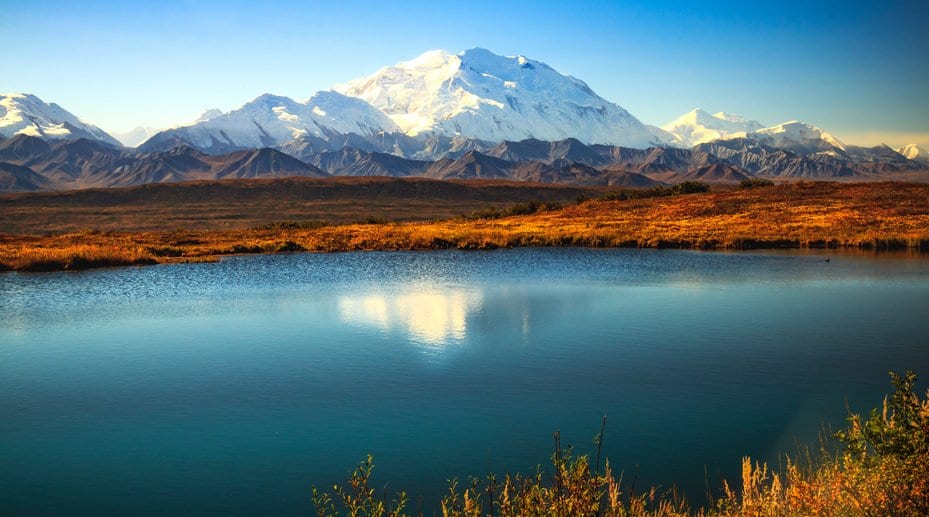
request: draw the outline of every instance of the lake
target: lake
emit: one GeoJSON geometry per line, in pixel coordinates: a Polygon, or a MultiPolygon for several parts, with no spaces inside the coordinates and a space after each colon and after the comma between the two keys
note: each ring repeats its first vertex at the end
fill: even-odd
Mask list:
{"type": "Polygon", "coordinates": [[[530,473],[549,460],[554,430],[579,453],[592,453],[602,415],[608,415],[603,452],[637,487],[677,485],[697,502],[724,477],[737,484],[743,454],[777,463],[779,455],[816,442],[823,426],[842,426],[846,404],[860,412],[876,406],[890,389],[887,371],[911,369],[929,379],[929,259],[903,256],[807,252],[720,253],[664,250],[517,249],[488,252],[388,252],[243,256],[209,264],[186,264],[67,273],[0,275],[0,514],[70,513],[121,514],[307,514],[311,485],[330,488],[370,452],[375,457],[374,486],[392,492],[403,488],[431,514],[449,478],[508,471],[530,473]]]}

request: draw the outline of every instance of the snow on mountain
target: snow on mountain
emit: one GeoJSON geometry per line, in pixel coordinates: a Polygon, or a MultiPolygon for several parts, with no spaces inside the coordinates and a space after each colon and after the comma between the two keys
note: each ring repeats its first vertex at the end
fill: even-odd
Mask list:
{"type": "Polygon", "coordinates": [[[918,161],[929,162],[929,147],[921,146],[914,144],[909,144],[897,150],[898,153],[910,160],[916,160],[918,161]]]}
{"type": "Polygon", "coordinates": [[[139,126],[129,131],[120,133],[116,132],[110,134],[127,147],[135,147],[148,139],[155,134],[159,132],[159,129],[139,126]]]}
{"type": "Polygon", "coordinates": [[[730,140],[742,138],[747,138],[775,148],[788,150],[803,155],[824,152],[834,154],[844,154],[846,150],[846,145],[827,132],[815,126],[797,121],[791,121],[777,125],[746,132],[733,133],[721,138],[721,140],[730,140]]]}
{"type": "Polygon", "coordinates": [[[762,129],[763,125],[756,121],[739,116],[722,112],[711,114],[701,109],[697,108],[662,126],[662,129],[675,135],[680,141],[681,145],[688,147],[712,141],[739,132],[750,132],[762,129]]]}
{"type": "Polygon", "coordinates": [[[217,116],[214,112],[208,111],[193,124],[168,130],[158,135],[173,134],[200,149],[254,148],[267,147],[289,140],[307,132],[306,123],[309,113],[305,105],[286,97],[264,94],[247,103],[238,109],[217,116]]]}
{"type": "Polygon", "coordinates": [[[760,129],[754,132],[754,136],[763,135],[773,142],[783,141],[788,145],[793,142],[809,142],[813,143],[821,141],[839,149],[844,150],[846,146],[836,138],[827,132],[815,126],[797,121],[791,121],[774,126],[760,129]]]}
{"type": "Polygon", "coordinates": [[[740,115],[736,114],[732,114],[720,111],[712,115],[712,116],[718,119],[727,121],[732,123],[745,124],[749,126],[757,126],[759,128],[764,126],[756,121],[750,120],[740,115]]]}
{"type": "Polygon", "coordinates": [[[371,136],[383,131],[398,131],[397,127],[386,115],[361,100],[345,96],[333,91],[319,91],[305,102],[299,102],[287,97],[265,94],[228,113],[221,113],[216,110],[208,110],[192,124],[167,130],[156,135],[156,140],[168,140],[178,138],[198,148],[215,152],[225,152],[236,149],[270,147],[307,136],[326,137],[335,133],[343,134],[354,133],[364,136],[371,136]]]}
{"type": "Polygon", "coordinates": [[[34,95],[19,93],[0,94],[0,136],[9,137],[18,134],[30,135],[46,139],[61,139],[84,138],[103,141],[112,145],[120,146],[119,142],[100,128],[84,122],[55,103],[46,103],[34,95]]]}
{"type": "Polygon", "coordinates": [[[316,93],[305,102],[318,126],[324,127],[342,134],[354,133],[363,136],[371,136],[383,132],[390,132],[399,131],[399,127],[384,113],[363,100],[347,96],[332,90],[324,90],[316,93]]]}
{"type": "Polygon", "coordinates": [[[348,96],[362,99],[384,112],[408,135],[431,134],[468,137],[490,142],[515,141],[531,138],[554,141],[573,137],[591,145],[595,143],[642,147],[675,141],[673,136],[657,128],[645,125],[621,107],[598,96],[582,81],[562,74],[545,64],[522,56],[503,57],[484,49],[474,48],[456,55],[443,51],[429,51],[412,60],[383,68],[372,75],[338,85],[333,89],[348,96]]]}
{"type": "Polygon", "coordinates": [[[214,109],[208,109],[203,112],[198,118],[194,120],[194,124],[207,121],[211,119],[222,115],[223,113],[221,110],[213,108],[214,109]]]}

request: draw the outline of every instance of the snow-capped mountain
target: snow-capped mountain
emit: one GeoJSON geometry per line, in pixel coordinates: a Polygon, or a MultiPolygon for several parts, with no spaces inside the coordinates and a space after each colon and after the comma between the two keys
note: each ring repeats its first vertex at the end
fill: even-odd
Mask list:
{"type": "Polygon", "coordinates": [[[163,131],[142,146],[156,148],[163,142],[183,142],[212,153],[225,152],[239,149],[277,146],[289,141],[309,136],[326,137],[335,134],[357,134],[363,136],[372,136],[385,131],[398,131],[397,126],[383,113],[359,99],[348,97],[333,91],[319,91],[304,103],[287,97],[265,94],[228,113],[220,113],[216,110],[208,110],[192,124],[163,131]]]}
{"type": "Polygon", "coordinates": [[[897,152],[910,160],[929,162],[929,147],[921,146],[914,144],[909,144],[897,150],[897,152]]]}
{"type": "Polygon", "coordinates": [[[34,95],[21,93],[0,94],[0,136],[9,137],[18,134],[23,134],[48,139],[64,139],[83,138],[102,141],[115,146],[121,146],[119,142],[100,128],[82,121],[77,117],[54,103],[46,103],[34,95]]]}
{"type": "Polygon", "coordinates": [[[161,130],[154,128],[140,126],[126,132],[114,132],[110,134],[127,147],[135,147],[137,146],[159,132],[161,130]]]}
{"type": "Polygon", "coordinates": [[[764,127],[761,123],[737,115],[720,112],[713,114],[697,108],[662,126],[662,129],[671,133],[679,139],[681,145],[688,147],[716,140],[734,133],[758,131],[764,127]]]}
{"type": "Polygon", "coordinates": [[[643,124],[623,108],[600,97],[582,81],[560,73],[544,63],[521,56],[503,57],[478,47],[455,55],[444,51],[429,51],[412,60],[383,68],[370,76],[352,80],[333,89],[346,95],[362,99],[387,114],[406,135],[432,134],[470,138],[491,142],[532,138],[553,141],[572,137],[589,144],[608,144],[642,148],[675,141],[673,136],[657,128],[643,124]]]}
{"type": "Polygon", "coordinates": [[[746,138],[774,148],[788,150],[801,155],[805,155],[824,152],[835,155],[845,155],[846,145],[824,130],[809,124],[797,121],[791,121],[753,131],[732,133],[719,140],[726,140],[741,139],[746,138]]]}
{"type": "Polygon", "coordinates": [[[222,111],[213,107],[212,109],[207,109],[196,119],[191,123],[194,124],[204,122],[217,117],[223,115],[222,111]]]}

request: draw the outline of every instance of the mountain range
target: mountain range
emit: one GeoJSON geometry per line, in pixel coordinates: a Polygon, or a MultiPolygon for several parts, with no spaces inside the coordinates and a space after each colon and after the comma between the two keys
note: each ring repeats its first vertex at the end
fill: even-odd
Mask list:
{"type": "Polygon", "coordinates": [[[329,176],[325,172],[277,150],[266,148],[235,151],[224,155],[210,155],[188,146],[178,146],[166,151],[146,153],[123,149],[100,141],[84,139],[46,141],[30,135],[17,135],[12,138],[0,140],[0,190],[13,191],[57,190],[98,187],[114,187],[166,182],[295,176],[322,177],[329,176]]]}
{"type": "Polygon", "coordinates": [[[847,145],[820,128],[796,120],[771,126],[733,114],[694,110],[658,128],[643,123],[625,109],[598,96],[586,83],[524,56],[506,57],[478,48],[455,54],[435,50],[300,100],[266,93],[228,113],[210,109],[192,123],[156,132],[142,127],[119,137],[139,146],[126,149],[112,136],[61,108],[26,93],[0,96],[0,190],[35,190],[132,185],[139,183],[239,177],[294,175],[377,175],[446,178],[498,178],[591,185],[646,185],[696,178],[712,181],[736,181],[751,176],[822,178],[847,177],[865,178],[929,168],[929,153],[915,144],[894,151],[885,145],[867,148],[847,145]]]}
{"type": "Polygon", "coordinates": [[[281,150],[267,147],[209,154],[185,144],[154,151],[128,149],[89,139],[49,140],[23,134],[0,140],[0,191],[29,191],[128,186],[150,183],[268,177],[385,176],[404,177],[415,176],[439,179],[499,179],[553,183],[581,186],[610,186],[643,187],[686,181],[703,181],[713,183],[737,182],[752,177],[823,179],[833,178],[892,179],[895,173],[926,169],[886,147],[866,148],[846,147],[845,156],[884,156],[883,161],[857,161],[824,153],[804,155],[768,146],[743,137],[708,142],[689,149],[659,146],[642,149],[602,145],[587,145],[575,139],[550,142],[532,139],[502,142],[494,146],[479,147],[435,160],[420,160],[347,146],[335,151],[304,151],[296,157],[281,150]]]}

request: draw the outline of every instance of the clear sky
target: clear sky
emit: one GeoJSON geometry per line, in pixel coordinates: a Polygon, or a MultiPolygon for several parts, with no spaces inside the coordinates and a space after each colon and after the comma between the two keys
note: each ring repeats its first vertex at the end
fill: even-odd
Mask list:
{"type": "Polygon", "coordinates": [[[929,144],[929,1],[840,2],[743,0],[738,2],[541,0],[521,2],[470,0],[451,2],[409,0],[404,2],[347,0],[307,1],[161,1],[157,2],[0,0],[0,92],[28,92],[62,106],[85,120],[117,133],[138,126],[167,127],[190,121],[207,108],[233,109],[265,92],[305,99],[315,92],[435,48],[458,51],[477,46],[505,55],[523,54],[585,81],[601,96],[619,104],[646,123],[660,125],[695,107],[741,114],[769,125],[793,119],[814,123],[850,143],[929,144]]]}

